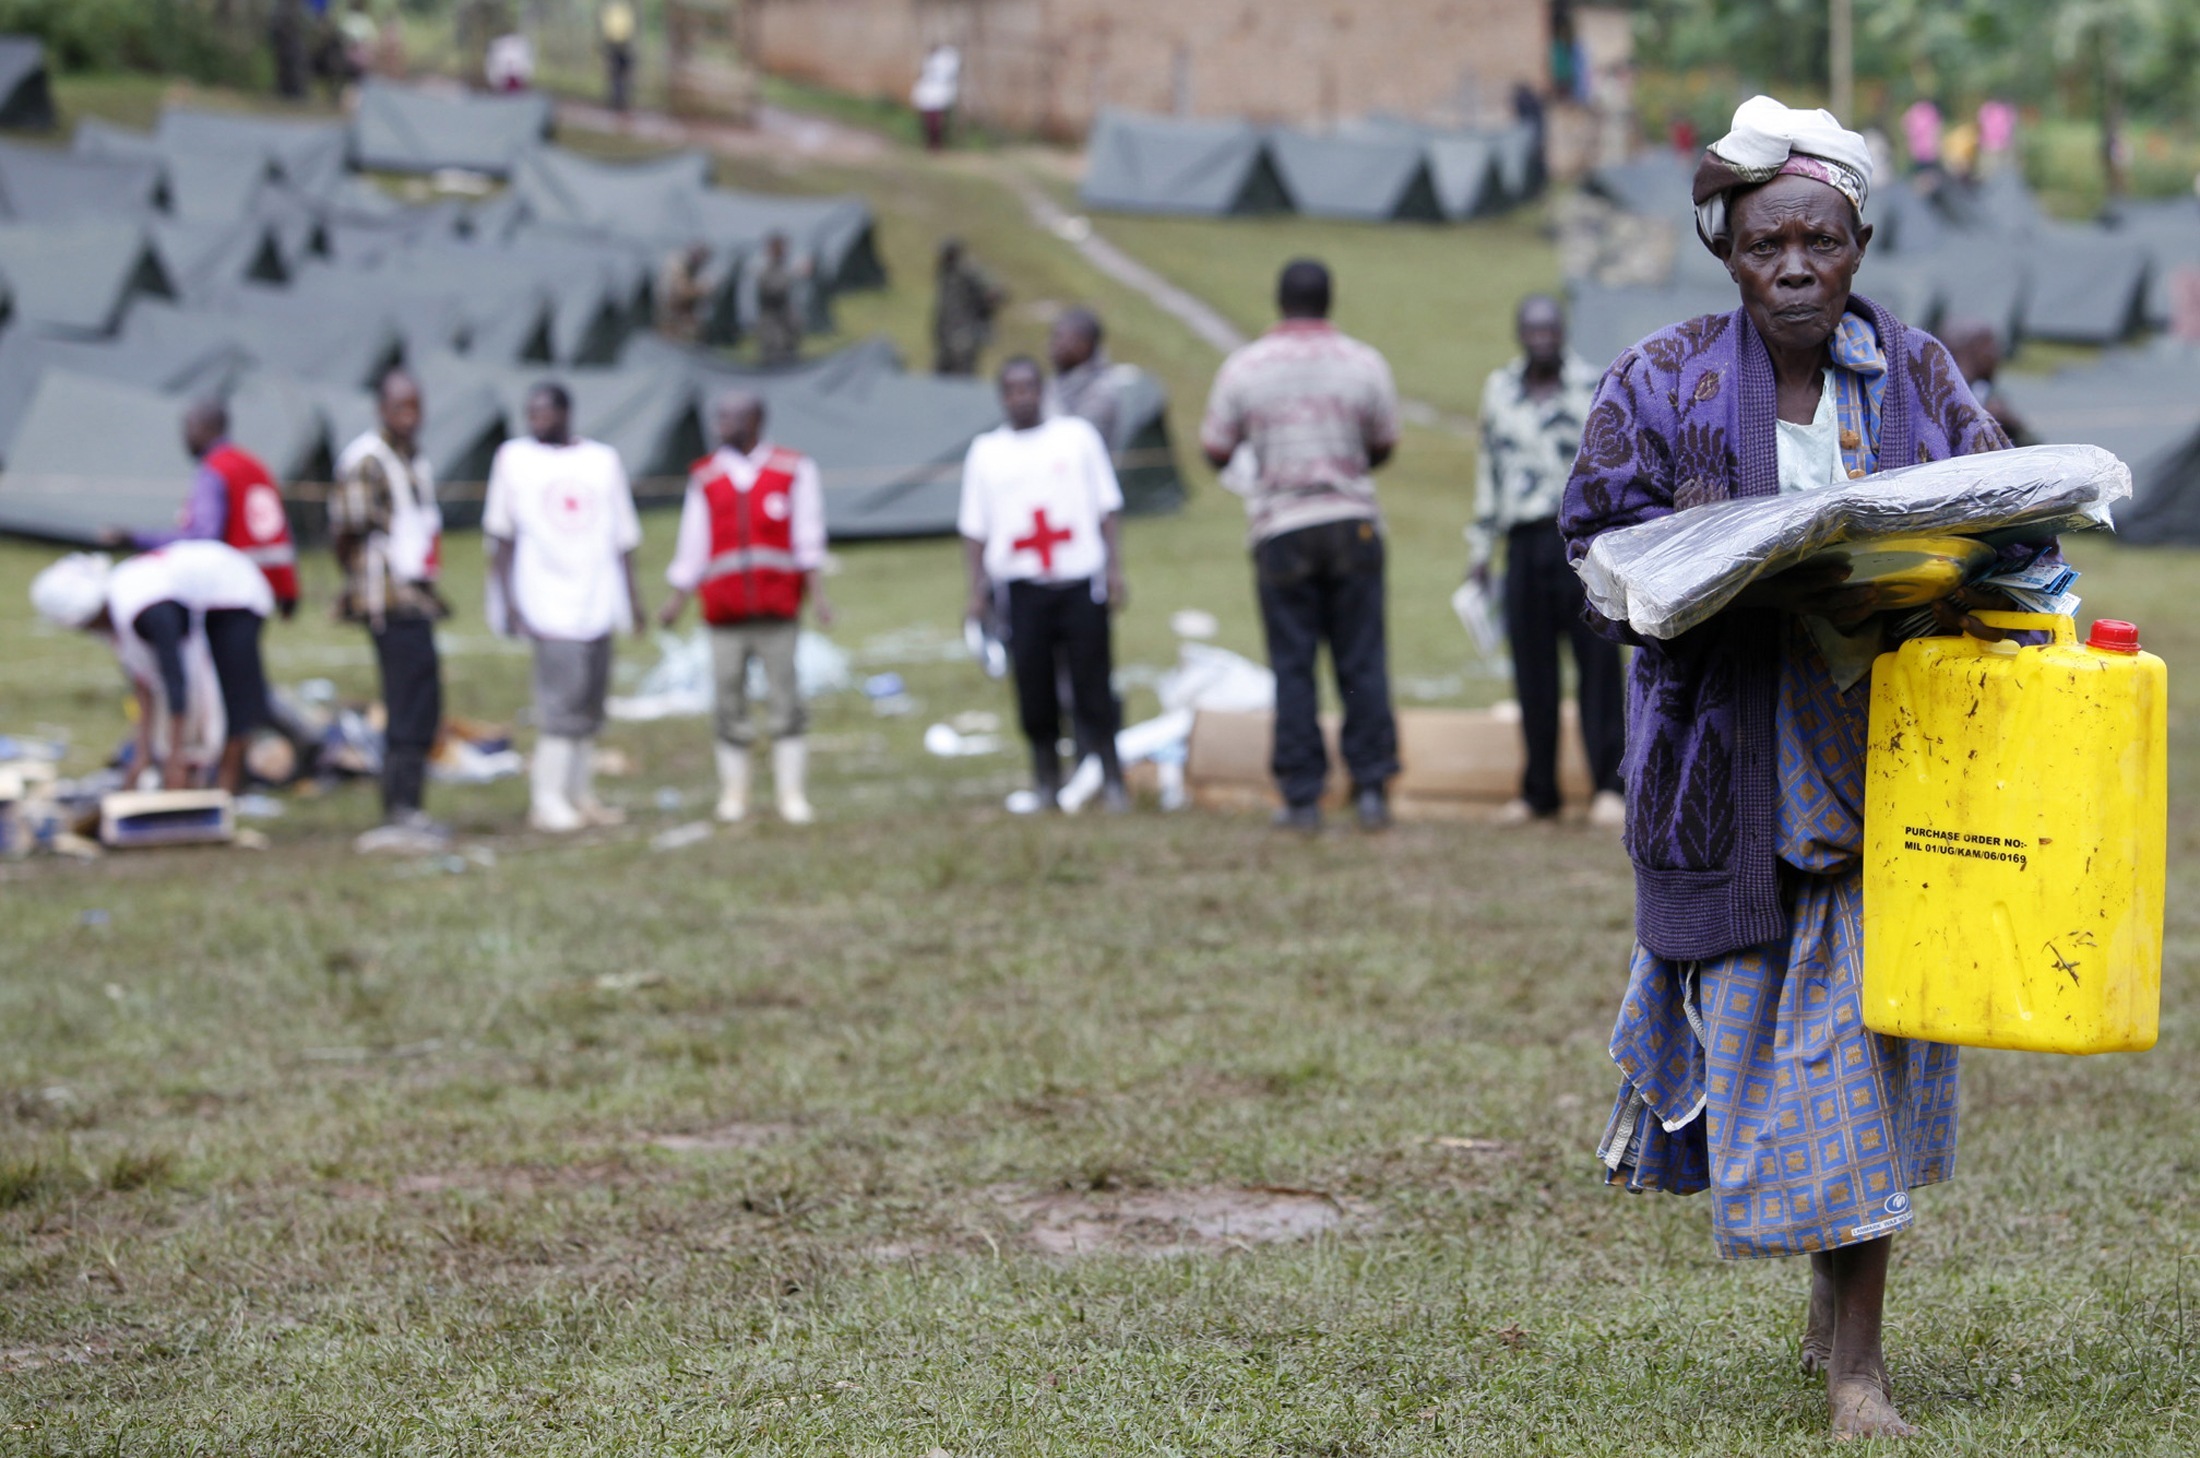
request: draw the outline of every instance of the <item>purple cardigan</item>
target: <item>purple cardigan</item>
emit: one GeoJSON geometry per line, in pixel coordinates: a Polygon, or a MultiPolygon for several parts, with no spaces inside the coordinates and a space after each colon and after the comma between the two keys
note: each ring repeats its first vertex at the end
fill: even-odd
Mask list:
{"type": "MultiPolygon", "coordinates": [[[[1781,636],[1778,612],[1733,607],[1672,641],[1646,641],[1590,610],[1591,623],[1608,636],[1638,644],[1629,697],[1627,846],[1637,874],[1637,938],[1654,955],[1674,960],[1707,959],[1787,936],[1775,842],[1775,715],[1781,636]]],[[[1744,310],[1692,319],[1652,335],[1620,357],[1604,375],[1559,516],[1571,559],[1578,561],[1597,535],[1708,502],[1778,494],[1776,386],[1769,353],[1744,310]]],[[[2008,447],[2007,438],[1970,392],[1945,347],[1859,295],[1850,308],[1874,323],[1889,365],[1880,418],[1878,459],[1883,468],[2008,447]]]]}

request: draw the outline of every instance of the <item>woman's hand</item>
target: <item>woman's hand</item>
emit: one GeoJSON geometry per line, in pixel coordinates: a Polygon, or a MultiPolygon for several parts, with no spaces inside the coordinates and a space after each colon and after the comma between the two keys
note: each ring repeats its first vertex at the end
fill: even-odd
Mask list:
{"type": "Polygon", "coordinates": [[[1852,631],[1879,608],[1879,590],[1869,585],[1846,586],[1851,569],[1847,565],[1835,563],[1819,566],[1799,567],[1750,584],[1734,599],[1737,605],[1825,618],[1844,632],[1852,631]]]}
{"type": "Polygon", "coordinates": [[[2009,630],[1989,626],[1974,615],[1979,611],[2016,611],[2015,604],[1997,592],[1978,588],[1964,588],[1930,605],[1940,633],[1951,636],[1966,635],[1992,642],[2014,638],[2020,630],[2009,630]]]}

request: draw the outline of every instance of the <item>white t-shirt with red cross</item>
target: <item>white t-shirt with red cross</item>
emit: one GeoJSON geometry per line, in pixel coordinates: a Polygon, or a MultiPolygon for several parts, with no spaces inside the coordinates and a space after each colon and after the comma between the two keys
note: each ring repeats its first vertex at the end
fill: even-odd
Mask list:
{"type": "Polygon", "coordinates": [[[641,544],[641,530],[628,479],[616,451],[601,442],[578,438],[556,447],[525,436],[506,440],[493,459],[484,506],[483,533],[513,542],[512,594],[529,630],[538,637],[589,642],[627,627],[630,614],[623,557],[641,544]]]}
{"type": "Polygon", "coordinates": [[[984,544],[986,574],[995,582],[1029,581],[1056,584],[1092,579],[1104,572],[1107,556],[1100,523],[1123,508],[1123,498],[1104,442],[1087,420],[1063,415],[1021,432],[1005,425],[975,439],[965,461],[958,525],[961,536],[984,544]]]}

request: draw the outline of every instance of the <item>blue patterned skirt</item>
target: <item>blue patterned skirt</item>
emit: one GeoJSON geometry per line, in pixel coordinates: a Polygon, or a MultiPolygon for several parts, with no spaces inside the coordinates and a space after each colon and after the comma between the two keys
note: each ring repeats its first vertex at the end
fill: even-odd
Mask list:
{"type": "Polygon", "coordinates": [[[1951,1177],[1955,1158],[1958,1092],[1955,1048],[1875,1035],[1862,1024],[1861,793],[1869,683],[1841,692],[1805,635],[1797,635],[1783,669],[1779,724],[1781,857],[1791,927],[1787,939],[1700,962],[1668,962],[1637,946],[1611,1049],[1623,1081],[1599,1154],[1611,1183],[1681,1194],[1710,1190],[1719,1253],[1729,1258],[1791,1255],[1840,1247],[1895,1233],[1912,1223],[1911,1191],[1951,1177]]]}

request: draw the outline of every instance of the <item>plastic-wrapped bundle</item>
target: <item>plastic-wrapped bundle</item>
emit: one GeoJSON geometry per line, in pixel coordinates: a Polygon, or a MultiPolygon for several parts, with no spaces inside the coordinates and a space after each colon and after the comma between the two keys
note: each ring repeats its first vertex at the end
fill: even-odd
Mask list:
{"type": "Polygon", "coordinates": [[[1888,537],[1930,534],[2022,540],[2111,525],[2110,507],[2132,494],[2131,472],[2116,456],[2093,445],[2047,445],[1958,457],[1885,472],[1819,491],[1704,505],[1598,536],[1577,566],[1596,611],[1648,638],[1670,639],[1712,618],[1754,581],[1785,571],[1827,547],[1888,537]]]}

